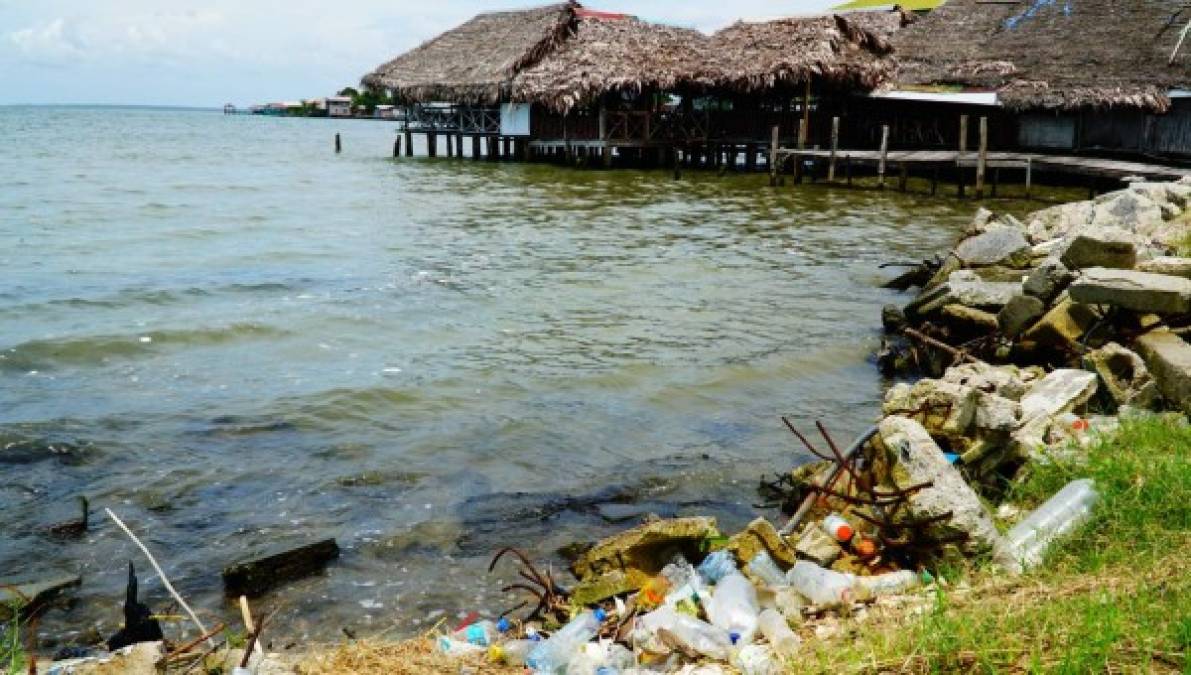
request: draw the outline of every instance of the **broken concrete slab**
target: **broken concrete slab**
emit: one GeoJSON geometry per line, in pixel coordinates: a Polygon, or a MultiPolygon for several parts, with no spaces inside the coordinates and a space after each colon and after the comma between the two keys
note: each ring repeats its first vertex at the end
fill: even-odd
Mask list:
{"type": "Polygon", "coordinates": [[[829,567],[842,553],[842,549],[839,543],[814,523],[810,523],[806,527],[795,548],[799,557],[815,563],[825,568],[829,567]]]}
{"type": "Polygon", "coordinates": [[[972,362],[949,367],[941,379],[945,381],[974,388],[984,393],[992,393],[1016,402],[1032,387],[1034,383],[1046,374],[1040,367],[1019,368],[1013,365],[994,365],[983,362],[972,362]]]}
{"type": "Polygon", "coordinates": [[[1092,268],[1084,271],[1082,276],[1070,286],[1069,291],[1073,301],[1091,305],[1108,305],[1138,312],[1162,314],[1181,314],[1191,312],[1191,279],[1135,271],[1103,268],[1092,268]]]}
{"type": "Polygon", "coordinates": [[[979,234],[963,240],[955,247],[954,254],[966,267],[984,267],[998,265],[1020,268],[1029,264],[1031,257],[1031,246],[1020,228],[1003,225],[989,225],[979,234]]]}
{"type": "Polygon", "coordinates": [[[1058,205],[1032,213],[1027,226],[1027,234],[1035,244],[1056,239],[1077,227],[1090,223],[1095,210],[1095,204],[1089,200],[1058,205]]]}
{"type": "Polygon", "coordinates": [[[312,543],[277,551],[230,565],[224,569],[222,575],[225,593],[230,596],[244,595],[256,598],[277,586],[322,571],[328,563],[338,557],[340,551],[335,539],[327,539],[312,543]]]}
{"type": "Polygon", "coordinates": [[[1069,369],[1058,369],[1048,374],[1034,385],[1021,399],[1021,410],[1023,421],[1042,416],[1053,417],[1065,412],[1070,412],[1088,402],[1097,390],[1097,378],[1095,374],[1083,370],[1069,369]]]}
{"type": "Polygon", "coordinates": [[[945,305],[942,309],[941,314],[948,324],[960,329],[973,333],[991,332],[997,330],[998,326],[997,315],[986,311],[965,306],[957,303],[945,305]]]}
{"type": "Polygon", "coordinates": [[[109,654],[65,661],[57,661],[51,664],[47,672],[51,675],[157,675],[161,672],[156,665],[165,659],[166,651],[163,643],[159,641],[138,643],[109,654]]]}
{"type": "Polygon", "coordinates": [[[1137,264],[1137,251],[1134,234],[1118,227],[1085,227],[1077,230],[1067,238],[1060,256],[1060,261],[1067,269],[1074,270],[1097,267],[1104,268],[1131,269],[1137,264]]]}
{"type": "Polygon", "coordinates": [[[796,553],[781,536],[771,522],[763,517],[757,517],[744,530],[730,538],[726,548],[735,555],[740,565],[746,564],[762,551],[767,552],[774,561],[784,568],[788,568],[796,562],[796,553]]]}
{"type": "Polygon", "coordinates": [[[1007,434],[1017,427],[1021,411],[1019,403],[1013,400],[991,393],[981,392],[978,398],[974,423],[975,428],[986,433],[1001,434],[1007,434]]]}
{"type": "Polygon", "coordinates": [[[1163,256],[1140,262],[1137,267],[1139,271],[1191,279],[1191,257],[1183,257],[1163,256]]]}
{"type": "Polygon", "coordinates": [[[1048,303],[1056,297],[1065,289],[1074,278],[1074,274],[1058,260],[1047,260],[1030,272],[1023,283],[1023,291],[1028,294],[1048,303]]]}
{"type": "Polygon", "coordinates": [[[1085,355],[1085,365],[1090,367],[1100,377],[1100,383],[1112,399],[1116,406],[1124,405],[1142,408],[1151,407],[1159,397],[1157,386],[1146,367],[1144,360],[1136,353],[1116,343],[1112,342],[1085,355]]]}
{"type": "Polygon", "coordinates": [[[1012,282],[990,282],[982,280],[973,270],[960,270],[951,274],[947,281],[923,293],[906,307],[906,316],[915,317],[927,316],[950,304],[961,304],[969,307],[985,309],[992,308],[999,309],[1014,295],[1020,292],[1021,284],[1012,282]]]}
{"type": "Polygon", "coordinates": [[[571,569],[577,578],[584,580],[617,571],[624,573],[630,590],[640,587],[659,572],[675,553],[683,553],[693,560],[705,538],[718,535],[715,517],[687,517],[649,522],[600,541],[573,563],[571,569]]]}
{"type": "Polygon", "coordinates": [[[995,526],[991,515],[974,491],[922,426],[913,420],[894,416],[883,419],[879,426],[879,434],[883,445],[892,456],[892,477],[897,487],[902,489],[929,482],[931,486],[912,493],[907,502],[906,513],[914,520],[943,517],[939,523],[931,527],[931,534],[938,539],[963,534],[967,539],[955,546],[967,555],[990,553],[994,561],[1010,572],[1020,572],[1020,567],[995,526]]]}
{"type": "Polygon", "coordinates": [[[910,415],[922,420],[923,426],[933,435],[958,441],[963,439],[974,422],[980,392],[974,388],[942,380],[923,379],[912,385],[900,384],[890,388],[883,402],[882,411],[884,415],[910,415]]]}
{"type": "Polygon", "coordinates": [[[1099,317],[1092,306],[1075,302],[1068,297],[1061,296],[1058,302],[1036,323],[1021,336],[1021,341],[1027,348],[1054,350],[1073,352],[1080,348],[1080,342],[1086,333],[1099,321],[1099,317]]]}
{"type": "Polygon", "coordinates": [[[1047,312],[1046,304],[1038,298],[1031,295],[1014,295],[997,314],[997,325],[1002,334],[1010,338],[1015,338],[1032,325],[1047,312]]]}
{"type": "Polygon", "coordinates": [[[1157,383],[1162,395],[1174,407],[1191,416],[1191,344],[1171,332],[1159,330],[1141,336],[1136,342],[1137,349],[1157,383]]]}

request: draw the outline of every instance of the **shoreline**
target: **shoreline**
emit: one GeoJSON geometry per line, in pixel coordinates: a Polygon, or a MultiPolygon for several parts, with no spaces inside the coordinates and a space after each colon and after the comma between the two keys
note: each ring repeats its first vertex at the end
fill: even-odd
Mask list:
{"type": "MultiPolygon", "coordinates": [[[[947,396],[951,396],[955,393],[954,390],[948,390],[941,395],[940,389],[955,389],[955,387],[948,387],[942,385],[949,385],[968,386],[968,383],[963,382],[947,381],[950,380],[955,380],[957,376],[950,376],[946,370],[940,370],[938,374],[943,376],[941,380],[934,380],[926,379],[919,381],[919,385],[911,386],[895,386],[886,392],[886,414],[892,414],[892,417],[900,417],[896,413],[897,410],[904,410],[904,408],[913,408],[917,407],[921,408],[924,402],[928,402],[932,398],[939,398],[940,395],[947,396]],[[936,382],[936,385],[932,385],[923,387],[919,386],[923,382],[936,382]],[[891,397],[895,401],[897,405],[891,405],[891,397]],[[904,402],[903,399],[910,399],[904,402]]],[[[1025,390],[1029,389],[1031,385],[1036,385],[1049,375],[1044,369],[1041,373],[1027,374],[1023,375],[1024,370],[1010,367],[1003,370],[995,365],[989,365],[989,368],[985,369],[975,366],[962,371],[962,375],[969,377],[976,376],[981,377],[985,377],[985,385],[978,386],[973,388],[978,389],[981,394],[991,394],[1001,399],[1012,400],[1012,395],[1007,392],[1002,392],[1002,389],[1026,389],[1018,393],[1018,398],[1025,394],[1025,390]],[[992,387],[993,392],[987,392],[986,387],[992,387]],[[1002,397],[1002,393],[1007,394],[1002,397]],[[1007,382],[1002,380],[1010,380],[1007,382]]],[[[1017,421],[1022,421],[1018,418],[1014,418],[1014,425],[1007,422],[1003,416],[998,423],[1005,429],[993,429],[993,427],[986,427],[986,429],[961,429],[958,419],[955,419],[955,415],[949,412],[947,415],[942,415],[941,419],[931,419],[929,414],[923,420],[923,424],[914,423],[924,432],[928,432],[928,438],[923,439],[919,434],[917,438],[910,438],[922,443],[933,442],[943,442],[947,445],[960,442],[967,439],[976,440],[980,442],[985,442],[989,436],[987,433],[994,431],[1000,432],[1005,431],[1009,431],[1009,426],[1017,426],[1017,421]],[[967,437],[971,432],[971,438],[967,437]]],[[[947,286],[951,282],[953,287],[948,287],[948,292],[958,296],[958,298],[954,298],[955,302],[949,302],[953,305],[957,304],[965,306],[961,298],[970,298],[979,292],[995,292],[1003,294],[997,296],[997,300],[1004,298],[1003,306],[1009,305],[1012,295],[1005,297],[1006,288],[993,288],[991,291],[989,288],[979,287],[980,283],[1012,283],[1009,281],[991,281],[975,275],[974,280],[972,275],[961,275],[958,277],[954,277],[955,281],[953,284],[952,280],[954,275],[966,270],[964,266],[968,262],[960,260],[960,268],[935,270],[934,276],[937,277],[934,287],[947,286]],[[966,282],[970,285],[975,285],[975,289],[964,286],[966,282]],[[954,287],[956,286],[960,287],[958,291],[954,287]],[[946,274],[942,273],[946,270],[946,274]]],[[[994,217],[991,213],[981,212],[975,220],[972,228],[968,233],[968,239],[984,237],[990,239],[1011,238],[1005,236],[1002,232],[1007,231],[1021,225],[1022,238],[1029,238],[1030,226],[1033,226],[1033,220],[1029,225],[1017,224],[1012,223],[1012,220],[994,217]],[[993,232],[993,236],[989,238],[990,232],[993,232]]],[[[1061,414],[1067,414],[1071,412],[1062,410],[1060,408],[1067,408],[1069,403],[1071,407],[1081,407],[1085,406],[1095,392],[1096,386],[1095,377],[1093,377],[1092,388],[1093,392],[1084,396],[1087,387],[1076,392],[1072,397],[1053,411],[1049,411],[1047,415],[1047,429],[1040,431],[1036,429],[1030,429],[1031,433],[1035,433],[1035,436],[1031,436],[1026,440],[1015,439],[1015,443],[1024,447],[1029,441],[1039,437],[1043,440],[1043,444],[1048,445],[1047,441],[1047,437],[1056,418],[1060,417],[1061,414]],[[1073,405],[1071,401],[1075,401],[1073,405]]],[[[1047,248],[1039,249],[1042,244],[1029,244],[1025,245],[1025,249],[1029,249],[1030,253],[1027,257],[1025,253],[1022,245],[1014,239],[1014,247],[1006,258],[1016,256],[1023,259],[1013,263],[1015,265],[1024,263],[1021,268],[1016,268],[1009,265],[1006,269],[1017,271],[1018,276],[1023,276],[1020,271],[1029,271],[1024,269],[1025,265],[1031,265],[1040,258],[1044,263],[1048,257],[1055,249],[1055,245],[1051,245],[1047,248]]],[[[996,417],[996,413],[1004,413],[1004,405],[999,401],[994,402],[994,404],[984,405],[987,401],[982,400],[988,396],[973,396],[974,399],[982,399],[979,401],[973,401],[973,405],[981,410],[972,410],[973,419],[978,418],[984,408],[990,408],[984,412],[985,418],[996,417]]],[[[917,430],[912,427],[905,427],[901,422],[895,425],[898,429],[883,430],[878,437],[882,439],[898,437],[898,433],[902,433],[903,437],[908,432],[911,437],[917,435],[917,430]]],[[[988,319],[982,315],[976,315],[969,312],[959,312],[963,316],[959,319],[948,319],[956,322],[956,326],[965,327],[962,321],[967,320],[971,321],[974,316],[984,323],[977,323],[978,326],[984,326],[984,329],[989,329],[990,325],[988,319]]],[[[979,302],[975,302],[976,307],[967,307],[972,310],[992,315],[994,330],[1002,330],[1003,326],[1000,322],[997,314],[992,314],[980,307],[985,307],[988,305],[980,305],[979,302]]],[[[934,308],[930,312],[926,311],[917,312],[922,315],[915,315],[914,319],[920,319],[929,315],[935,315],[934,312],[943,312],[948,305],[946,301],[934,308]]],[[[1087,202],[1073,202],[1071,204],[1054,207],[1044,211],[1065,210],[1072,211],[1082,207],[1077,206],[1087,204],[1087,202]]],[[[1025,360],[1029,357],[1010,350],[1006,355],[1005,361],[1019,360],[1017,361],[1025,360]]],[[[1167,213],[1163,212],[1160,206],[1156,212],[1161,223],[1166,223],[1167,219],[1167,213]]],[[[1176,248],[1177,241],[1171,238],[1170,242],[1165,242],[1161,244],[1167,246],[1167,252],[1174,252],[1170,249],[1176,248]]],[[[1029,462],[1034,462],[1039,461],[1039,457],[1018,457],[1024,460],[1023,465],[1029,465],[1029,462]]],[[[636,589],[627,589],[620,593],[631,599],[636,589]]],[[[928,354],[928,361],[932,363],[939,361],[941,357],[936,354],[932,355],[928,354]]],[[[1129,242],[1134,245],[1136,255],[1136,248],[1140,245],[1148,245],[1153,243],[1153,239],[1149,242],[1142,242],[1144,243],[1129,242]]],[[[1118,193],[1110,193],[1110,195],[1118,195],[1128,193],[1135,188],[1128,188],[1118,193]]],[[[994,277],[998,274],[1005,276],[1004,270],[997,270],[996,273],[984,273],[994,277]]],[[[949,338],[953,336],[948,333],[940,338],[936,338],[943,344],[947,344],[943,338],[949,338]]],[[[974,268],[983,270],[992,267],[1001,267],[997,264],[990,264],[983,267],[974,268]]],[[[1179,225],[1181,232],[1186,232],[1186,225],[1184,220],[1179,225]]],[[[902,349],[912,350],[916,348],[908,344],[903,344],[902,349]]],[[[1181,218],[1181,207],[1178,213],[1174,214],[1171,219],[1176,219],[1181,218]]],[[[1141,183],[1142,189],[1146,189],[1145,186],[1152,186],[1156,183],[1141,183]]],[[[993,349],[990,353],[996,359],[999,350],[993,349]]],[[[988,456],[987,450],[984,455],[974,456],[975,460],[988,456]]],[[[747,556],[746,560],[737,560],[742,564],[747,563],[751,556],[747,556]]],[[[1005,258],[998,258],[994,263],[1005,262],[1005,258]]],[[[944,356],[954,356],[954,354],[947,354],[947,350],[938,350],[944,352],[944,356]]],[[[1030,453],[1023,450],[1017,454],[1026,455],[1030,453]]],[[[1043,231],[1048,235],[1052,235],[1053,231],[1043,231]]],[[[963,243],[961,241],[960,246],[956,246],[956,250],[960,250],[963,243]]],[[[1175,186],[1181,185],[1181,183],[1170,183],[1170,185],[1175,186]]],[[[773,548],[781,548],[780,542],[778,545],[774,545],[773,548]]],[[[437,662],[436,667],[441,667],[442,662],[437,662]]],[[[982,361],[977,356],[977,361],[981,363],[986,363],[982,361]]],[[[1064,231],[1061,236],[1066,236],[1068,232],[1064,231]]],[[[1050,375],[1056,372],[1054,370],[1049,370],[1050,375]]],[[[829,612],[821,615],[835,615],[829,612]]],[[[1186,191],[1191,195],[1191,187],[1186,191]]],[[[1110,199],[1116,199],[1116,196],[1110,196],[1110,199]]],[[[799,557],[802,557],[802,551],[799,551],[799,557]]],[[[955,335],[960,335],[958,328],[955,335]]],[[[700,538],[705,538],[705,533],[699,537],[700,538]]],[[[1071,279],[1066,282],[1070,283],[1075,280],[1071,279]]],[[[1153,217],[1154,211],[1148,214],[1153,217]]],[[[771,555],[776,552],[770,549],[771,555]]],[[[1030,267],[1030,269],[1040,269],[1036,267],[1030,267]]],[[[988,296],[980,296],[986,300],[988,296]]],[[[770,548],[767,543],[764,548],[770,548]]],[[[924,326],[918,324],[919,329],[924,326]]],[[[977,354],[984,354],[984,352],[977,352],[977,354]]],[[[1014,431],[1021,431],[1021,429],[1014,429],[1014,431]]],[[[1025,335],[1028,335],[1028,331],[1025,331],[1025,335]]],[[[1088,380],[1084,376],[1083,381],[1088,380]]],[[[947,448],[950,450],[956,450],[953,448],[947,448]]],[[[806,475],[802,480],[806,481],[806,475]]],[[[793,542],[785,542],[789,545],[793,542]]],[[[1101,198],[1097,202],[1105,199],[1101,198]]],[[[1067,242],[1069,247],[1071,242],[1067,242]]],[[[1154,256],[1150,256],[1152,261],[1154,256]]],[[[967,326],[969,330],[972,326],[967,326]]],[[[953,397],[953,401],[958,400],[953,397]]],[[[896,485],[896,480],[894,480],[894,485],[896,485]]],[[[617,539],[616,536],[611,539],[617,539]]],[[[1009,416],[1012,417],[1011,411],[1009,416]]],[[[1107,422],[1104,427],[1108,426],[1107,422]]],[[[895,357],[892,361],[896,361],[895,357]]],[[[971,452],[970,448],[967,452],[971,452]]],[[[797,470],[794,474],[798,474],[797,470]]]]}

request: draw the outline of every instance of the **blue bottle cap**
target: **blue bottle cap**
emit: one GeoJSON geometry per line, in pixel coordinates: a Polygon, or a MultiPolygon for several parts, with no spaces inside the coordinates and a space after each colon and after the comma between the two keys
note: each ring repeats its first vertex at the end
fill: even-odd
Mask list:
{"type": "Polygon", "coordinates": [[[594,609],[594,615],[597,621],[602,622],[606,619],[607,615],[605,611],[601,608],[594,609]]]}
{"type": "Polygon", "coordinates": [[[949,463],[954,464],[960,459],[960,455],[951,453],[944,453],[944,457],[947,459],[949,463]]]}
{"type": "Polygon", "coordinates": [[[501,617],[497,623],[497,630],[501,632],[507,632],[511,628],[511,624],[509,622],[506,617],[501,617]]]}
{"type": "Polygon", "coordinates": [[[740,634],[736,632],[732,632],[729,634],[730,640],[732,645],[736,645],[740,638],[740,634]]]}

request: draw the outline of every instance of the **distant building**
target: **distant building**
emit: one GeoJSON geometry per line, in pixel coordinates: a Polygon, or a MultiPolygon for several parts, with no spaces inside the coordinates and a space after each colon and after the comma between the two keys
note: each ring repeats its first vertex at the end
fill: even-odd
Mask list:
{"type": "Polygon", "coordinates": [[[396,119],[396,107],[393,105],[382,104],[376,106],[374,114],[375,117],[381,119],[396,119]]]}
{"type": "Polygon", "coordinates": [[[347,96],[333,96],[326,98],[327,112],[330,117],[352,117],[352,99],[347,96]]]}

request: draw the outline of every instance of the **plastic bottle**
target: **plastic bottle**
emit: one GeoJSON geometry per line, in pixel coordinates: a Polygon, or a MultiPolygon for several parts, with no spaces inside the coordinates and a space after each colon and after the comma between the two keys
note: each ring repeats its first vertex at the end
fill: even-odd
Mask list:
{"type": "Polygon", "coordinates": [[[591,611],[584,611],[556,632],[548,639],[538,644],[530,653],[526,661],[527,667],[539,673],[562,673],[571,659],[581,647],[595,637],[606,616],[602,608],[591,611]]]}
{"type": "Polygon", "coordinates": [[[724,550],[714,552],[707,556],[699,566],[698,571],[706,583],[714,584],[719,582],[724,576],[737,569],[732,554],[724,550]]]}
{"type": "Polygon", "coordinates": [[[600,641],[586,643],[575,655],[566,666],[566,675],[615,675],[621,671],[636,666],[636,660],[631,651],[616,643],[600,641]]]}
{"type": "Polygon", "coordinates": [[[772,649],[765,645],[747,645],[734,651],[729,662],[743,675],[780,675],[783,670],[775,657],[772,649]]]}
{"type": "Polygon", "coordinates": [[[1046,551],[1053,542],[1069,533],[1088,519],[1099,497],[1091,479],[1079,479],[1068,484],[1009,531],[1005,540],[1025,569],[1039,565],[1046,551]]]}
{"type": "Polygon", "coordinates": [[[813,603],[822,606],[832,606],[851,603],[856,597],[854,576],[825,569],[809,561],[798,561],[786,575],[791,585],[813,603]]]}
{"type": "Polygon", "coordinates": [[[850,542],[855,533],[854,529],[849,522],[837,513],[832,513],[820,523],[823,530],[837,541],[843,543],[850,542]]]}
{"type": "Polygon", "coordinates": [[[538,645],[539,641],[527,640],[512,640],[492,645],[488,652],[489,659],[494,662],[515,666],[524,666],[530,652],[538,645]]]}
{"type": "Polygon", "coordinates": [[[483,620],[468,625],[452,634],[453,639],[482,647],[486,647],[496,643],[502,631],[495,622],[488,620],[483,620]]]}
{"type": "Polygon", "coordinates": [[[871,596],[900,593],[915,587],[920,583],[919,575],[911,570],[902,570],[900,571],[866,577],[856,577],[855,582],[857,587],[863,590],[866,595],[871,596]]]}
{"type": "Polygon", "coordinates": [[[727,631],[691,616],[679,612],[669,607],[663,607],[637,619],[632,633],[634,642],[648,651],[656,653],[668,653],[674,645],[669,644],[669,640],[677,641],[683,649],[703,655],[712,659],[723,661],[728,659],[731,645],[731,640],[727,631]],[[665,638],[661,634],[662,630],[666,633],[665,638]]]}
{"type": "Polygon", "coordinates": [[[440,636],[437,643],[439,649],[442,653],[452,657],[459,657],[471,654],[483,653],[485,651],[483,647],[464,641],[451,638],[447,636],[440,636]]]}
{"type": "Polygon", "coordinates": [[[760,551],[746,566],[747,570],[770,587],[778,587],[788,585],[785,575],[766,551],[760,551]]]}
{"type": "Polygon", "coordinates": [[[725,576],[716,584],[711,599],[705,608],[712,624],[728,631],[733,644],[745,645],[751,643],[756,632],[759,608],[756,590],[751,583],[738,571],[733,571],[725,576]]]}
{"type": "Polygon", "coordinates": [[[774,651],[776,653],[786,657],[792,657],[798,650],[801,640],[790,628],[785,617],[776,610],[769,609],[762,611],[758,618],[758,623],[761,633],[774,651]]]}
{"type": "Polygon", "coordinates": [[[803,608],[806,607],[807,601],[805,597],[795,589],[787,585],[776,590],[774,594],[774,608],[786,618],[787,622],[794,621],[801,621],[803,617],[802,612],[803,608]]]}

